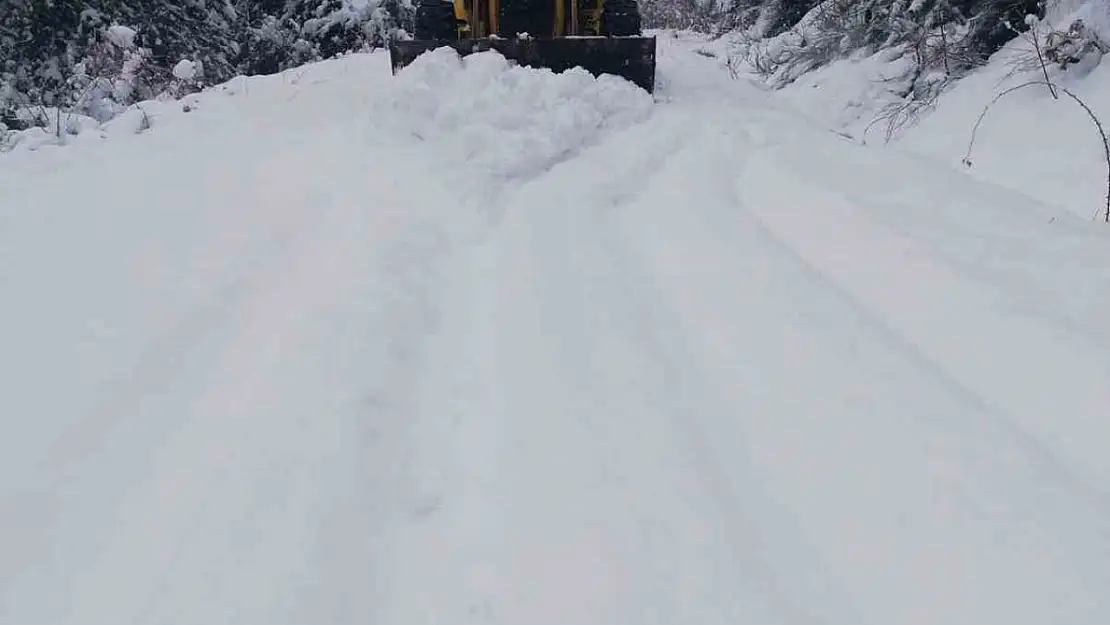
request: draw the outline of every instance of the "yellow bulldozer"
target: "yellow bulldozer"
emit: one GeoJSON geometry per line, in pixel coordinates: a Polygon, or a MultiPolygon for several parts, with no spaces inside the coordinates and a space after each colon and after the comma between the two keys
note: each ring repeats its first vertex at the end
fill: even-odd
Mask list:
{"type": "Polygon", "coordinates": [[[397,73],[427,51],[445,46],[451,46],[462,56],[492,49],[521,66],[547,68],[557,72],[580,66],[594,75],[609,74],[621,76],[651,93],[654,89],[656,38],[643,36],[638,0],[417,0],[413,39],[393,41],[389,46],[393,74],[397,73]]]}

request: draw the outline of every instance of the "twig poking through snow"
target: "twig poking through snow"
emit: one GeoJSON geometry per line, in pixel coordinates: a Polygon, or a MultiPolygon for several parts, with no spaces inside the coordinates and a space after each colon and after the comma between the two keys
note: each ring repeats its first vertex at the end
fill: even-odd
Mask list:
{"type": "Polygon", "coordinates": [[[1006,89],[994,97],[991,102],[986,105],[978,118],[972,130],[966,153],[962,161],[965,166],[972,167],[971,154],[978,130],[989,110],[999,101],[1008,94],[1029,86],[1047,86],[1051,92],[1057,90],[1064,93],[1084,109],[1097,128],[1104,148],[1105,159],[1107,166],[1107,183],[1106,202],[1103,215],[1105,222],[1110,223],[1110,144],[1100,120],[1085,102],[1068,89],[1046,80],[1037,80],[1028,82],[1006,89]]]}
{"type": "Polygon", "coordinates": [[[1030,25],[1030,31],[1032,35],[1034,49],[1036,53],[1038,61],[1044,77],[1044,81],[1048,86],[1049,91],[1053,98],[1058,100],[1059,96],[1056,89],[1049,76],[1047,67],[1039,41],[1036,29],[1036,21],[1027,19],[1027,21],[1030,25]]]}

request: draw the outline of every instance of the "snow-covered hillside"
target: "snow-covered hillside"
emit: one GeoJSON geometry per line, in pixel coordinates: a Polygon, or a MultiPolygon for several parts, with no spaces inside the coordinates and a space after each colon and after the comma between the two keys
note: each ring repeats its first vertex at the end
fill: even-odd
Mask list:
{"type": "Polygon", "coordinates": [[[1103,130],[1110,131],[1110,66],[1102,56],[1110,47],[1104,41],[1110,31],[1110,11],[1105,3],[1089,0],[1058,0],[1051,3],[1043,19],[1034,21],[1035,30],[1013,39],[986,64],[951,84],[933,104],[910,112],[913,105],[901,97],[912,63],[908,56],[889,49],[838,61],[805,74],[776,95],[822,124],[874,145],[891,139],[894,147],[960,167],[981,114],[984,118],[976,133],[969,172],[976,178],[1015,189],[1054,208],[1064,208],[1086,218],[1106,219],[1108,180],[1107,154],[1099,128],[1089,114],[1099,118],[1103,130]],[[1033,41],[1042,48],[1042,58],[1052,38],[1071,31],[1078,22],[1080,35],[1072,45],[1076,49],[1099,45],[1083,52],[1078,63],[1064,66],[1046,60],[1047,76],[1052,83],[1077,95],[1089,112],[1064,92],[1053,93],[1046,85],[1028,83],[1046,80],[1033,41]],[[1015,88],[993,104],[997,96],[1015,88]]]}
{"type": "Polygon", "coordinates": [[[0,157],[0,623],[512,623],[782,623],[981,623],[1087,625],[1110,620],[1110,390],[1110,252],[1105,225],[1016,189],[974,179],[956,160],[851,142],[698,52],[701,41],[660,36],[659,91],[654,98],[617,79],[511,68],[496,55],[429,54],[394,78],[385,54],[354,55],[259,79],[242,79],[133,120],[134,127],[0,157]]]}

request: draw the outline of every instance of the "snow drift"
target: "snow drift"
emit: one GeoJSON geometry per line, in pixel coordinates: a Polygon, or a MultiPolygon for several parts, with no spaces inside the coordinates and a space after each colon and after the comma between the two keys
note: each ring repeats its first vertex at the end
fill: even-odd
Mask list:
{"type": "Polygon", "coordinates": [[[1057,100],[1044,85],[1032,85],[1012,92],[991,107],[976,135],[971,168],[962,166],[977,120],[989,104],[1005,90],[1045,79],[1033,41],[1042,49],[1042,56],[1052,51],[1052,42],[1080,21],[1081,33],[1075,42],[1080,59],[1074,65],[1047,61],[1048,79],[1078,95],[1108,129],[1110,120],[1110,68],[1103,58],[1110,47],[1110,16],[1104,3],[1085,0],[1051,2],[1043,20],[1033,20],[1034,30],[1009,42],[984,65],[949,85],[935,102],[914,103],[904,97],[914,63],[898,50],[867,51],[803,74],[776,96],[821,123],[872,144],[882,144],[890,136],[896,149],[909,150],[945,162],[976,177],[1019,192],[1046,205],[1067,210],[1086,218],[1104,219],[1107,190],[1107,160],[1099,130],[1085,110],[1062,93],[1057,100]]]}

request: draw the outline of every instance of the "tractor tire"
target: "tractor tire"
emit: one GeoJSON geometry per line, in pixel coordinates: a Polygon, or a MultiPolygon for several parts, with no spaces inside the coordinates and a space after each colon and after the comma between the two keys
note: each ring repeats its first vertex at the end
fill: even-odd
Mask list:
{"type": "Polygon", "coordinates": [[[604,0],[601,15],[601,34],[609,37],[638,36],[642,34],[642,22],[637,0],[604,0]]]}
{"type": "Polygon", "coordinates": [[[506,38],[515,38],[522,33],[526,33],[533,38],[546,38],[551,36],[554,30],[554,17],[552,13],[550,0],[501,0],[499,7],[499,36],[506,38]]]}
{"type": "Polygon", "coordinates": [[[453,3],[445,0],[421,0],[415,10],[414,23],[414,38],[421,41],[434,40],[458,40],[458,30],[453,3]]]}

